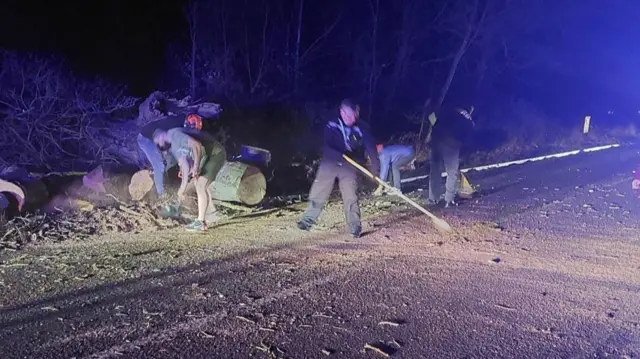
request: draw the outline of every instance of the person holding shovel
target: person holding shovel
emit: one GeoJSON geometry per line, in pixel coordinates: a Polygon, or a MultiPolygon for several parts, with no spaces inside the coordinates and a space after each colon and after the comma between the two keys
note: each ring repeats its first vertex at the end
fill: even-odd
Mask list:
{"type": "Polygon", "coordinates": [[[160,129],[156,130],[153,135],[154,143],[163,151],[169,151],[176,159],[182,173],[182,180],[178,192],[178,199],[180,203],[184,201],[186,188],[191,177],[195,182],[198,206],[198,218],[186,227],[188,231],[203,231],[207,229],[205,218],[210,202],[209,184],[214,180],[226,161],[226,152],[224,146],[211,137],[203,135],[199,136],[194,133],[189,133],[183,128],[174,128],[167,131],[160,129]]]}
{"type": "Polygon", "coordinates": [[[354,238],[360,238],[362,230],[357,192],[357,169],[343,158],[344,154],[357,161],[363,161],[366,153],[369,158],[373,172],[378,174],[379,166],[379,161],[376,151],[375,143],[368,128],[357,124],[359,116],[359,106],[349,100],[345,100],[341,103],[339,111],[340,115],[335,121],[329,121],[325,127],[322,151],[322,157],[309,196],[309,204],[298,225],[299,230],[308,230],[314,225],[331,193],[337,178],[343,202],[344,212],[349,230],[354,238]]]}
{"type": "Polygon", "coordinates": [[[474,125],[471,115],[473,111],[473,107],[469,110],[452,107],[446,107],[442,110],[429,114],[430,127],[426,142],[429,146],[430,173],[427,205],[435,205],[440,203],[444,191],[444,207],[457,206],[456,197],[460,172],[460,151],[463,144],[467,142],[474,125]],[[447,174],[446,183],[443,189],[441,174],[444,170],[447,174]]]}

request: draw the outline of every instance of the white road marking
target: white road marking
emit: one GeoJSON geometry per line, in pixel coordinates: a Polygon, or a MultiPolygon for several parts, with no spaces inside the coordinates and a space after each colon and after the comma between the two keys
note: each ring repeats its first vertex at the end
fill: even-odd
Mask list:
{"type": "MultiPolygon", "coordinates": [[[[485,170],[505,167],[513,165],[523,164],[527,162],[532,162],[555,158],[559,158],[578,154],[582,152],[588,153],[614,148],[620,147],[620,144],[612,144],[608,145],[599,146],[583,149],[574,150],[565,152],[518,160],[494,164],[486,165],[470,168],[462,169],[461,172],[465,173],[469,171],[481,171],[485,170]]],[[[402,179],[400,183],[406,183],[424,179],[429,177],[429,175],[423,175],[402,179]]],[[[446,172],[442,172],[442,177],[446,177],[446,172]]]]}

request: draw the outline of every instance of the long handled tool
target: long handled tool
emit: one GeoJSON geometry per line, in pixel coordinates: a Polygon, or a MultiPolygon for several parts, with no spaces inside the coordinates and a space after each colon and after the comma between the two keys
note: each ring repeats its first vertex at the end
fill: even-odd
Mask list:
{"type": "Polygon", "coordinates": [[[444,231],[448,232],[452,231],[452,227],[444,220],[439,218],[419,205],[396,189],[392,187],[378,177],[374,175],[369,171],[353,160],[347,156],[343,154],[343,158],[359,170],[369,177],[375,180],[381,185],[390,191],[396,194],[405,201],[428,216],[429,216],[432,221],[437,228],[444,231]]]}

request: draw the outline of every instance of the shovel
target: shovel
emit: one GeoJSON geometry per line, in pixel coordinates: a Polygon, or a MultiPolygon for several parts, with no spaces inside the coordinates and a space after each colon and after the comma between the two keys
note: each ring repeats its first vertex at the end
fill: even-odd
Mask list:
{"type": "Polygon", "coordinates": [[[369,171],[353,160],[347,156],[343,154],[344,159],[363,173],[376,181],[381,185],[391,192],[397,195],[405,201],[428,216],[432,221],[435,226],[439,229],[446,232],[451,232],[452,228],[447,222],[439,218],[419,205],[396,189],[392,187],[378,177],[374,175],[369,171]]]}

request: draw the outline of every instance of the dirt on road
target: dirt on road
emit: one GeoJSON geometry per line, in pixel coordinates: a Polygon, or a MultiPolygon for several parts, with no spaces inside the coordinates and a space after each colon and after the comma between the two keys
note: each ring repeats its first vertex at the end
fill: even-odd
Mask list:
{"type": "Polygon", "coordinates": [[[636,358],[640,356],[640,201],[631,195],[629,170],[639,157],[635,150],[625,149],[526,165],[468,176],[481,187],[481,196],[456,208],[437,210],[457,231],[449,236],[435,231],[426,217],[390,198],[364,201],[365,237],[354,241],[346,232],[339,202],[328,205],[320,227],[311,232],[300,232],[294,225],[304,206],[299,205],[266,214],[223,222],[205,234],[193,235],[177,229],[56,243],[43,243],[14,252],[0,251],[0,349],[3,358],[452,358],[636,358]]]}

